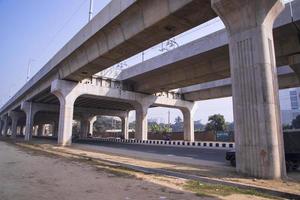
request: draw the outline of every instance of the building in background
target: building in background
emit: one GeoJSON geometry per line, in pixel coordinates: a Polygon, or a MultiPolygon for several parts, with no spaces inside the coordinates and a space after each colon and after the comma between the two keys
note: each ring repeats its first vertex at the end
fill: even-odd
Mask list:
{"type": "Polygon", "coordinates": [[[280,90],[279,95],[281,112],[282,124],[286,125],[290,125],[291,124],[293,119],[295,119],[299,114],[300,116],[300,88],[294,88],[290,89],[280,90]]]}

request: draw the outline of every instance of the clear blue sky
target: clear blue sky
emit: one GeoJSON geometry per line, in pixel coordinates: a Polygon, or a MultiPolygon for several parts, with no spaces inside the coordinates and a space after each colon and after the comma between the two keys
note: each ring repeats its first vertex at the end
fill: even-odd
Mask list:
{"type": "MultiPolygon", "coordinates": [[[[31,75],[37,72],[61,47],[87,23],[88,15],[89,0],[25,0],[0,0],[0,22],[1,26],[0,37],[0,60],[1,78],[0,93],[1,91],[0,103],[7,99],[8,96],[13,94],[26,82],[27,69],[29,60],[34,59],[31,65],[32,70],[31,75]]],[[[110,0],[95,0],[95,12],[99,12],[110,0]]]]}
{"type": "MultiPolygon", "coordinates": [[[[0,71],[1,75],[0,84],[0,105],[6,102],[26,81],[28,63],[32,60],[30,64],[31,68],[31,76],[35,74],[51,57],[87,23],[88,19],[89,0],[0,0],[0,22],[1,26],[0,37],[0,71]]],[[[198,102],[198,108],[195,116],[195,120],[200,120],[205,123],[209,115],[216,113],[224,114],[227,121],[233,121],[232,112],[232,103],[231,98],[213,100],[198,102]]],[[[180,112],[175,109],[157,108],[149,110],[149,118],[162,118],[167,122],[168,111],[171,110],[171,122],[177,116],[183,116],[180,112]]],[[[110,0],[94,0],[94,13],[98,13],[110,0]]]]}

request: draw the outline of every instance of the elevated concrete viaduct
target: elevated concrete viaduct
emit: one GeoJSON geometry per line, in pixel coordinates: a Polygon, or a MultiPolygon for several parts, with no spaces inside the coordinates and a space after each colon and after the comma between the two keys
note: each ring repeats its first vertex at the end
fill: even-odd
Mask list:
{"type": "MultiPolygon", "coordinates": [[[[191,101],[196,101],[212,99],[219,98],[228,97],[232,96],[232,87],[231,78],[225,78],[227,79],[222,79],[220,80],[203,83],[195,85],[182,88],[179,89],[179,93],[181,93],[183,97],[183,99],[191,101]]],[[[279,89],[284,89],[288,88],[299,87],[300,86],[300,82],[299,78],[300,78],[289,66],[286,66],[282,67],[278,67],[277,70],[279,89]]]]}
{"type": "MultiPolygon", "coordinates": [[[[97,85],[71,82],[69,81],[57,80],[52,83],[51,92],[56,95],[60,102],[60,113],[59,134],[58,143],[64,145],[70,145],[71,143],[72,118],[74,110],[74,104],[77,98],[81,96],[84,97],[90,97],[105,100],[113,100],[129,105],[136,110],[136,139],[143,140],[147,140],[147,114],[149,106],[160,106],[177,108],[182,111],[186,121],[185,128],[185,139],[192,141],[194,140],[193,132],[193,119],[192,115],[194,111],[195,104],[193,102],[185,101],[178,99],[167,98],[163,96],[145,95],[146,94],[137,93],[120,89],[103,87],[97,85]]],[[[130,110],[130,106],[127,110],[130,110]]]]}
{"type": "MultiPolygon", "coordinates": [[[[193,85],[227,78],[231,76],[230,71],[229,41],[226,29],[224,29],[186,44],[168,52],[145,61],[122,71],[118,77],[119,80],[133,84],[135,91],[151,94],[157,92],[166,91],[193,85]]],[[[294,23],[291,23],[290,8],[287,6],[277,19],[273,28],[276,60],[277,66],[289,65],[293,62],[297,61],[296,57],[290,55],[296,55],[300,52],[299,37],[299,33],[294,25],[297,24],[300,28],[300,1],[293,2],[293,11],[294,23]]]]}
{"type": "Polygon", "coordinates": [[[22,88],[16,95],[11,98],[5,106],[1,109],[0,113],[12,110],[19,106],[24,99],[30,99],[49,88],[52,82],[57,79],[63,79],[76,81],[80,81],[90,77],[96,73],[160,42],[216,17],[215,13],[211,8],[209,0],[197,1],[199,0],[182,0],[178,1],[170,0],[156,0],[152,1],[144,0],[131,0],[127,1],[119,0],[113,0],[101,11],[84,27],[22,88]]]}
{"type": "MultiPolygon", "coordinates": [[[[193,121],[192,116],[196,106],[193,101],[183,100],[181,95],[154,96],[154,93],[227,78],[231,78],[233,100],[237,165],[237,172],[260,178],[281,178],[286,176],[278,95],[278,81],[276,67],[291,64],[297,75],[297,59],[295,55],[300,52],[297,30],[295,24],[299,25],[300,15],[299,2],[295,2],[294,23],[290,23],[290,13],[280,0],[153,0],[114,0],[77,34],[16,94],[0,109],[2,134],[6,136],[8,127],[13,131],[13,138],[16,134],[16,125],[20,120],[19,112],[26,113],[26,122],[25,139],[30,140],[34,123],[34,116],[39,111],[59,110],[58,141],[59,145],[70,145],[72,137],[72,123],[77,107],[111,110],[125,112],[136,109],[136,139],[147,140],[147,113],[150,106],[174,107],[182,110],[185,122],[185,139],[193,142],[193,121]],[[117,81],[91,78],[94,74],[136,54],[158,43],[216,17],[222,18],[226,28],[201,40],[195,41],[192,51],[185,51],[186,46],[181,47],[168,54],[162,55],[158,64],[149,60],[139,66],[147,65],[151,67],[146,70],[137,66],[131,68],[135,75],[117,81]],[[38,103],[49,104],[39,110],[38,103]],[[282,12],[276,23],[273,36],[273,23],[282,12]]],[[[88,122],[84,121],[84,130],[87,134],[88,122]]],[[[92,117],[90,113],[82,118],[86,120],[92,117]]],[[[124,120],[124,130],[127,128],[124,120]]]]}
{"type": "MultiPolygon", "coordinates": [[[[72,125],[73,119],[77,118],[81,121],[83,134],[82,137],[86,137],[90,130],[90,121],[94,121],[96,115],[100,115],[119,116],[122,120],[122,125],[125,138],[128,138],[128,112],[131,110],[136,110],[136,119],[137,123],[136,139],[143,140],[147,140],[147,116],[148,108],[154,106],[161,106],[179,108],[183,113],[185,121],[185,140],[194,141],[193,120],[193,115],[195,104],[192,102],[180,100],[180,96],[173,95],[169,95],[169,97],[149,95],[138,93],[131,91],[120,89],[118,82],[110,81],[109,85],[102,81],[100,85],[98,80],[90,79],[90,81],[86,80],[80,83],[62,80],[57,80],[52,83],[50,95],[47,91],[37,96],[30,101],[26,101],[22,102],[21,106],[12,112],[17,113],[25,112],[26,119],[25,140],[30,140],[32,136],[33,128],[35,121],[35,115],[39,112],[46,112],[59,113],[59,119],[58,140],[59,144],[66,145],[70,145],[72,136],[72,125]]],[[[14,129],[14,135],[16,131],[17,118],[11,118],[14,129]]]]}

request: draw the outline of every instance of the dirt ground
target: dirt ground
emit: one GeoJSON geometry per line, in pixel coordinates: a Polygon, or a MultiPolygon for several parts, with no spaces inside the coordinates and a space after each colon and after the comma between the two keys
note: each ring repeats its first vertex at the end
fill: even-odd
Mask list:
{"type": "Polygon", "coordinates": [[[93,167],[86,164],[72,161],[61,158],[38,155],[26,152],[6,143],[0,141],[0,200],[84,200],[120,200],[131,200],[174,199],[211,199],[197,197],[195,194],[176,190],[132,177],[128,177],[94,169],[93,167]]]}
{"type": "MultiPolygon", "coordinates": [[[[207,185],[202,183],[194,183],[191,185],[189,180],[150,174],[146,174],[105,164],[105,161],[98,161],[97,158],[101,158],[101,160],[116,160],[120,162],[130,163],[134,161],[123,157],[108,155],[97,152],[91,152],[74,149],[57,147],[50,145],[43,145],[19,143],[13,143],[0,141],[0,200],[88,200],[98,199],[105,200],[117,200],[122,199],[129,200],[133,199],[142,200],[152,199],[181,200],[206,199],[243,200],[249,199],[253,200],[272,199],[272,197],[259,194],[254,194],[253,191],[237,191],[231,188],[216,187],[207,185]]],[[[168,168],[165,166],[156,166],[153,162],[139,161],[138,164],[145,164],[145,166],[168,168]]]]}

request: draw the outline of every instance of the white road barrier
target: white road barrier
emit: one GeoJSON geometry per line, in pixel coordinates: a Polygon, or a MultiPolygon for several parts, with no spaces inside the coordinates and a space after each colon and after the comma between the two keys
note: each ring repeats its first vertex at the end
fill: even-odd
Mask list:
{"type": "Polygon", "coordinates": [[[205,141],[197,141],[193,142],[187,141],[177,141],[157,140],[142,140],[130,139],[110,138],[94,138],[93,140],[103,141],[110,142],[124,143],[131,144],[137,144],[150,145],[169,146],[185,147],[202,148],[212,148],[217,149],[215,148],[226,149],[234,149],[235,147],[235,143],[233,142],[225,142],[205,141]]]}

